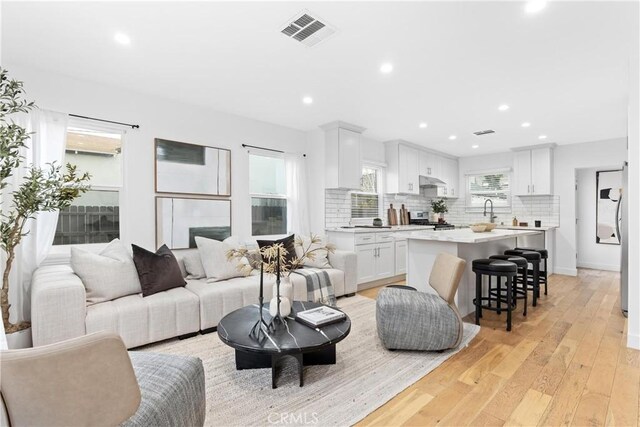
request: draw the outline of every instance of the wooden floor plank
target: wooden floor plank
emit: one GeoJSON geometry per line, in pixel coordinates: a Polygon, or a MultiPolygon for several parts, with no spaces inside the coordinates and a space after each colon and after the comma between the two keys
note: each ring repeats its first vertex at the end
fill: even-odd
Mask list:
{"type": "MultiPolygon", "coordinates": [[[[358,425],[456,426],[461,425],[499,426],[504,425],[598,425],[637,426],[640,415],[640,352],[626,348],[626,320],[620,313],[618,273],[580,269],[577,277],[553,275],[549,277],[549,296],[542,295],[536,308],[529,306],[528,316],[523,316],[519,304],[511,332],[505,332],[505,316],[486,311],[481,320],[481,330],[468,346],[364,419],[358,425]]],[[[358,293],[375,299],[380,287],[358,293]]],[[[470,316],[465,321],[474,322],[470,316]]]]}

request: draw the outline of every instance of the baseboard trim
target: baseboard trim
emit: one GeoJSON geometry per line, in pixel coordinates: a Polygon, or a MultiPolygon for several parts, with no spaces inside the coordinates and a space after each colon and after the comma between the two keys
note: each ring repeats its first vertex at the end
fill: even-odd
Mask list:
{"type": "Polygon", "coordinates": [[[377,287],[394,283],[401,281],[406,280],[406,274],[402,274],[400,275],[394,276],[387,278],[369,282],[358,284],[357,287],[358,291],[360,291],[377,287]]]}
{"type": "Polygon", "coordinates": [[[640,350],[640,335],[634,335],[628,334],[627,343],[627,347],[640,350]]]}
{"type": "Polygon", "coordinates": [[[554,274],[566,275],[571,276],[577,276],[577,269],[575,268],[569,268],[557,267],[557,265],[554,269],[554,274]]]}
{"type": "Polygon", "coordinates": [[[595,263],[584,263],[582,262],[577,265],[578,268],[583,268],[609,271],[620,272],[620,266],[618,265],[603,264],[595,263]]]}

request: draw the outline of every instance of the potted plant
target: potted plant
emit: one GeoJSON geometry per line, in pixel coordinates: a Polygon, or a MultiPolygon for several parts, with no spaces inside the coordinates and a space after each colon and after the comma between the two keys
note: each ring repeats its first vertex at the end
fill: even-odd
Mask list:
{"type": "Polygon", "coordinates": [[[431,203],[433,214],[433,221],[444,222],[444,214],[448,212],[448,208],[445,199],[434,199],[431,203]]]}
{"type": "Polygon", "coordinates": [[[15,249],[28,232],[27,224],[39,211],[54,211],[68,207],[76,198],[89,189],[87,182],[90,177],[88,173],[78,174],[75,166],[67,164],[65,168],[55,163],[42,167],[31,165],[24,165],[23,151],[31,135],[25,128],[15,123],[8,117],[17,113],[27,113],[36,107],[34,103],[23,99],[23,82],[9,79],[7,70],[0,68],[0,194],[10,190],[5,199],[11,202],[0,206],[0,247],[4,256],[4,265],[0,295],[0,304],[4,328],[9,342],[17,340],[10,335],[25,332],[30,326],[30,322],[22,321],[13,324],[9,319],[11,305],[9,301],[10,271],[16,256],[15,249]],[[21,182],[10,187],[8,180],[18,168],[26,168],[26,173],[21,182]]]}

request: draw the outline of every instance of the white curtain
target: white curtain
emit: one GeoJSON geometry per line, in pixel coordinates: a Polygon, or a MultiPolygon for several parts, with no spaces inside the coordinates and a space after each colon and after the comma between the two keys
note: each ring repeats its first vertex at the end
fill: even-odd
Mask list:
{"type": "Polygon", "coordinates": [[[308,191],[307,180],[307,170],[305,157],[301,154],[285,153],[285,163],[287,187],[287,228],[290,233],[294,233],[302,235],[309,235],[309,217],[307,191],[308,191]]]}
{"type": "MultiPolygon", "coordinates": [[[[10,177],[2,195],[2,210],[10,210],[11,202],[11,192],[19,186],[30,165],[45,167],[47,163],[56,162],[63,165],[64,157],[68,119],[68,115],[45,110],[39,109],[33,111],[28,115],[22,115],[16,118],[15,122],[33,133],[23,149],[24,166],[10,177]]],[[[10,280],[11,322],[30,319],[30,286],[32,273],[46,257],[53,243],[58,217],[58,212],[42,212],[37,214],[35,220],[30,220],[27,225],[28,233],[16,249],[16,258],[12,267],[10,280]]],[[[5,260],[3,256],[2,263],[3,269],[5,260]]]]}

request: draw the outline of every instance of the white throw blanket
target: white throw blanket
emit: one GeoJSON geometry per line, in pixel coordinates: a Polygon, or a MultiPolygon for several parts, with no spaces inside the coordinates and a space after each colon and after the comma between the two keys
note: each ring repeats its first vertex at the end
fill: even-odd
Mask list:
{"type": "Polygon", "coordinates": [[[327,305],[333,307],[337,307],[337,301],[335,296],[334,289],[329,276],[325,270],[316,268],[303,268],[294,270],[293,273],[298,274],[305,277],[307,285],[307,300],[327,305]]]}

